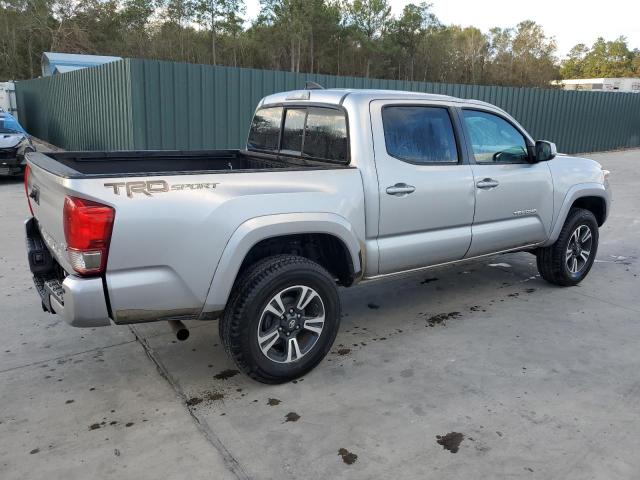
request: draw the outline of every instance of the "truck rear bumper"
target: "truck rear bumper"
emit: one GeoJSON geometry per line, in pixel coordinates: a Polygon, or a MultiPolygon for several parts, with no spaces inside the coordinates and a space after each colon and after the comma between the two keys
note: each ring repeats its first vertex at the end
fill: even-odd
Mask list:
{"type": "Polygon", "coordinates": [[[52,295],[49,296],[50,306],[53,312],[62,316],[66,322],[75,327],[83,327],[88,328],[93,327],[106,326],[110,325],[110,321],[106,304],[102,282],[102,278],[95,278],[87,279],[71,276],[67,276],[61,284],[62,290],[62,298],[52,295]]]}
{"type": "Polygon", "coordinates": [[[25,223],[28,257],[30,266],[37,292],[40,296],[44,310],[62,316],[66,322],[73,326],[89,328],[110,325],[110,321],[102,278],[82,278],[72,275],[66,275],[61,282],[57,274],[52,256],[41,236],[35,219],[31,218],[25,223]]]}

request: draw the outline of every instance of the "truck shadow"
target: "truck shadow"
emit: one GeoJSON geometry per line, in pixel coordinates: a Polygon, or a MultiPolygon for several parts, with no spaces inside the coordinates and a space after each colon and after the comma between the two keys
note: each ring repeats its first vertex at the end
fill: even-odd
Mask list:
{"type": "Polygon", "coordinates": [[[0,186],[5,185],[9,185],[23,183],[24,179],[22,175],[17,175],[19,176],[0,176],[0,186]]]}
{"type": "MultiPolygon", "coordinates": [[[[526,252],[490,257],[446,267],[431,269],[401,277],[364,283],[349,289],[340,289],[343,316],[339,333],[328,357],[307,377],[317,377],[321,384],[327,375],[345,375],[340,367],[346,361],[357,362],[360,351],[374,347],[378,343],[392,340],[402,342],[402,336],[429,335],[456,322],[470,321],[489,314],[506,302],[528,301],[539,288],[551,288],[537,276],[534,257],[526,252]]],[[[164,323],[142,325],[135,327],[145,338],[172,379],[187,398],[203,399],[210,393],[220,401],[220,394],[229,399],[243,400],[248,394],[281,387],[264,386],[237,372],[236,367],[226,354],[217,334],[217,322],[194,322],[188,324],[192,334],[186,342],[178,342],[164,323]]],[[[299,378],[295,383],[305,381],[299,378]]]]}

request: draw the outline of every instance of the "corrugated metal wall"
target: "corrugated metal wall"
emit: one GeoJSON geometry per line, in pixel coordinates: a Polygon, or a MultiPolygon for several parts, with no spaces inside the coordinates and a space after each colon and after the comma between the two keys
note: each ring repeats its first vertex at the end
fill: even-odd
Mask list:
{"type": "Polygon", "coordinates": [[[59,75],[18,82],[16,86],[17,103],[22,125],[32,135],[69,150],[100,150],[129,149],[133,148],[131,102],[131,93],[130,66],[128,62],[115,62],[97,67],[80,70],[59,75]]]}
{"type": "Polygon", "coordinates": [[[430,92],[488,101],[508,111],[535,137],[555,141],[560,151],[569,153],[607,150],[640,146],[640,94],[549,90],[543,89],[413,82],[306,74],[144,60],[127,60],[93,69],[18,83],[17,87],[20,113],[26,120],[25,127],[32,133],[64,148],[100,149],[123,148],[148,149],[184,149],[239,148],[245,143],[249,123],[256,104],[263,96],[276,92],[301,88],[306,80],[313,80],[327,87],[376,88],[430,92]]]}

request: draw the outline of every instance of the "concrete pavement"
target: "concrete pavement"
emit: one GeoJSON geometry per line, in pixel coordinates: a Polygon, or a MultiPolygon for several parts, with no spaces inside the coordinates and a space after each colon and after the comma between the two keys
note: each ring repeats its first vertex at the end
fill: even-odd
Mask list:
{"type": "Polygon", "coordinates": [[[333,352],[313,372],[297,382],[279,386],[264,386],[239,375],[219,344],[216,322],[192,323],[189,341],[177,343],[164,323],[86,330],[72,329],[57,317],[42,313],[26,264],[21,224],[28,213],[20,181],[0,179],[0,316],[5,326],[0,342],[0,475],[1,479],[169,478],[348,478],[490,478],[635,479],[640,471],[640,376],[640,295],[639,269],[640,209],[640,150],[589,155],[611,170],[615,201],[611,217],[602,230],[598,259],[586,281],[574,288],[555,288],[538,278],[533,256],[525,253],[504,255],[341,290],[344,318],[333,352]]]}

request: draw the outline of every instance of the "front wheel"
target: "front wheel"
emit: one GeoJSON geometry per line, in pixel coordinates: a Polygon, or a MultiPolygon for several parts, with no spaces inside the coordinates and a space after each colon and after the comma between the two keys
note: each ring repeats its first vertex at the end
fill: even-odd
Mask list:
{"type": "Polygon", "coordinates": [[[539,249],[537,253],[537,265],[539,272],[544,279],[551,283],[562,286],[571,286],[576,285],[584,279],[592,267],[597,251],[599,235],[597,220],[591,211],[576,208],[571,210],[567,218],[559,236],[555,243],[547,247],[539,249]]]}
{"type": "Polygon", "coordinates": [[[265,383],[282,383],[296,378],[310,371],[326,356],[336,338],[340,317],[340,303],[335,281],[326,270],[313,261],[295,255],[278,255],[263,260],[248,269],[237,282],[230,300],[219,324],[220,336],[227,352],[242,371],[255,380],[265,383]]]}

